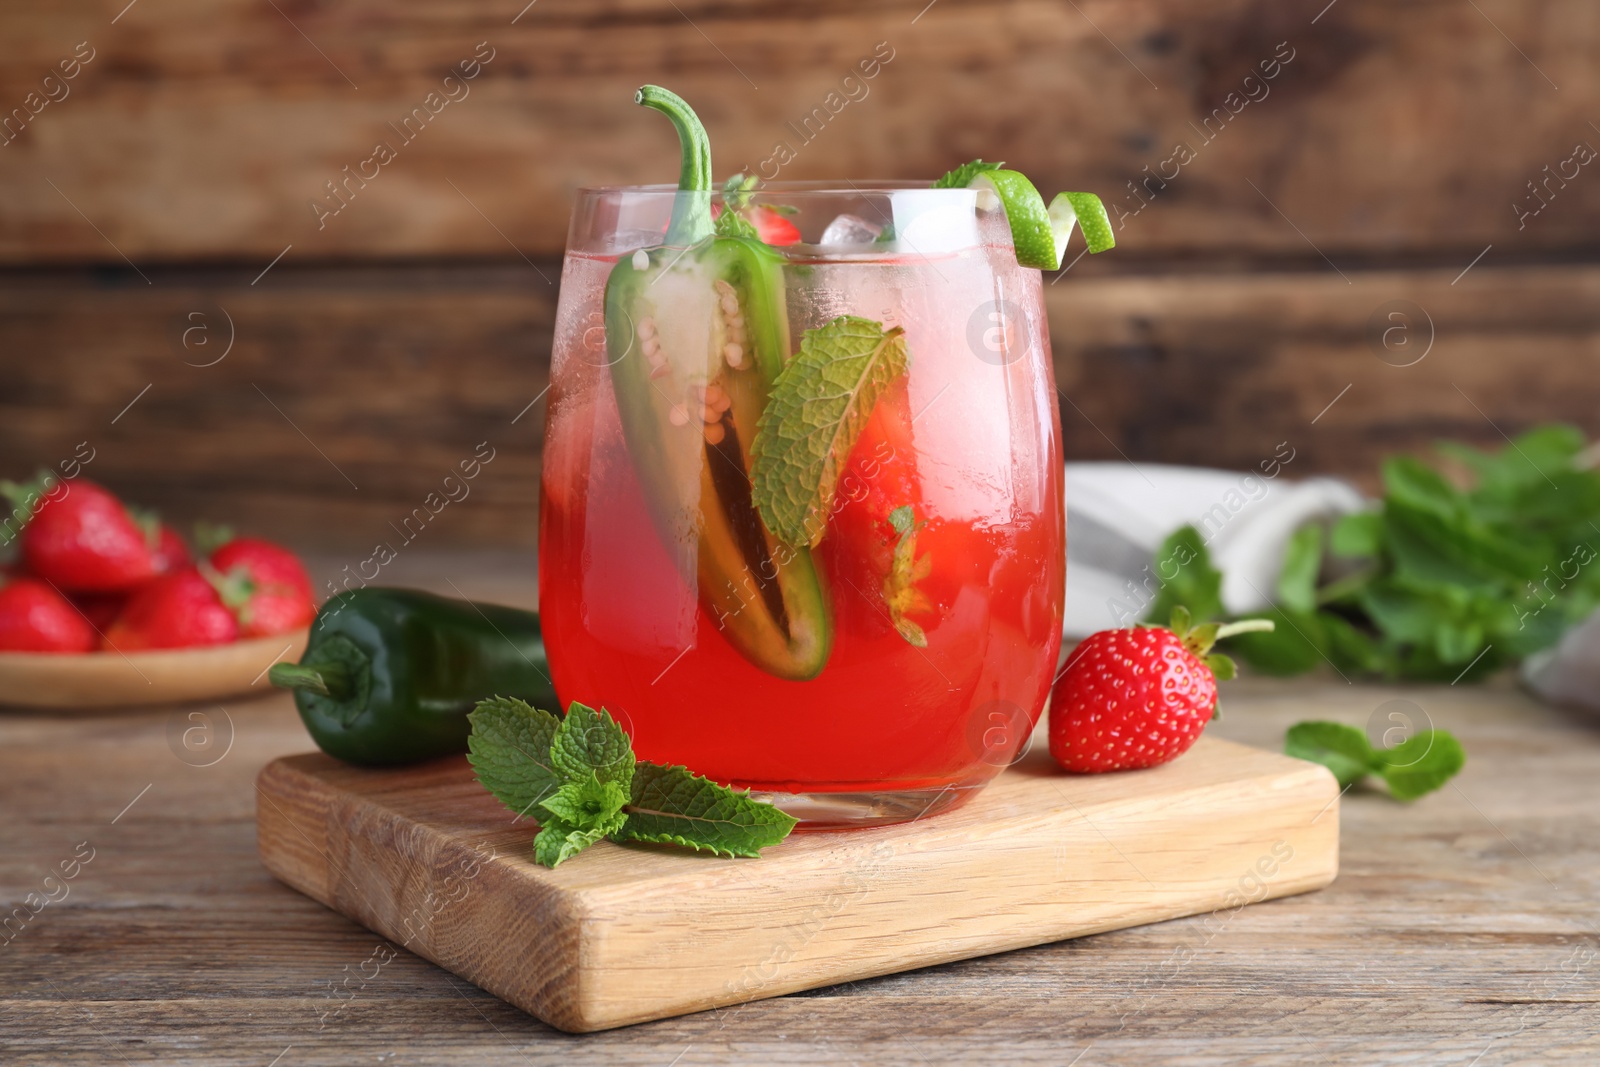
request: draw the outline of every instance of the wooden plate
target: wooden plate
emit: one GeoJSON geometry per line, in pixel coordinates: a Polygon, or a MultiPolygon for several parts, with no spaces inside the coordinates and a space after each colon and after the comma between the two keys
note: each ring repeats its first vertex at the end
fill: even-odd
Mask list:
{"type": "Polygon", "coordinates": [[[52,654],[0,652],[0,704],[56,708],[94,708],[202,701],[271,691],[265,672],[275,662],[298,659],[305,649],[309,629],[201,648],[118,653],[52,654]]]}

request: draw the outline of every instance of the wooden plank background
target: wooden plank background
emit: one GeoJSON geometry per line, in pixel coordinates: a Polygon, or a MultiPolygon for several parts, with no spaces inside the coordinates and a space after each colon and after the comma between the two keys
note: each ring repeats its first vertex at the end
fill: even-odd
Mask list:
{"type": "Polygon", "coordinates": [[[670,128],[628,101],[640,81],[662,81],[693,100],[711,128],[720,173],[756,165],[867,56],[893,54],[780,177],[930,177],[970,157],[1005,158],[1047,188],[1095,188],[1124,213],[1117,252],[1078,263],[1048,290],[1069,455],[1249,467],[1287,440],[1297,451],[1291,474],[1345,473],[1370,486],[1378,456],[1450,435],[1485,444],[1552,417],[1596,430],[1600,183],[1577,146],[1600,146],[1600,10],[1586,0],[1225,0],[1201,6],[1170,0],[966,0],[724,4],[701,0],[387,2],[82,0],[45,9],[13,4],[0,21],[0,476],[58,462],[87,439],[97,451],[88,472],[182,521],[208,514],[312,545],[359,547],[377,538],[485,439],[499,451],[470,497],[431,533],[440,545],[528,545],[534,536],[542,404],[554,300],[572,189],[587,184],[667,180],[676,172],[670,128]],[[384,138],[400,145],[395,159],[320,226],[311,203],[384,138]],[[1392,301],[1410,301],[1419,363],[1407,367],[1371,339],[1370,319],[1392,301]],[[444,90],[458,94],[407,144],[389,126],[444,90]],[[1143,183],[1182,142],[1194,156],[1169,181],[1143,183]],[[465,83],[457,64],[488,57],[465,83]]]}

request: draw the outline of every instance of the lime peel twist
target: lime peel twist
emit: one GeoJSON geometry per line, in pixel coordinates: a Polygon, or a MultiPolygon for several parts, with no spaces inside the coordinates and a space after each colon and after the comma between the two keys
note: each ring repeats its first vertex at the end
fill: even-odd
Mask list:
{"type": "Polygon", "coordinates": [[[1003,164],[975,160],[949,172],[935,183],[935,188],[970,188],[993,193],[1005,210],[1019,266],[1053,271],[1060,267],[1074,226],[1081,227],[1090,253],[1097,253],[1115,247],[1115,240],[1109,217],[1099,196],[1085,192],[1062,192],[1047,206],[1032,182],[1019,172],[1005,169],[1003,164]]]}

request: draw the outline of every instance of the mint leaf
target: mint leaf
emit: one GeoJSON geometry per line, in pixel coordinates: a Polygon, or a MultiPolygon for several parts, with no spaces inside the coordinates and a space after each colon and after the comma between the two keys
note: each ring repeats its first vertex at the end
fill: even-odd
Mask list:
{"type": "Polygon", "coordinates": [[[1166,626],[1176,608],[1185,607],[1195,620],[1202,622],[1223,617],[1224,611],[1220,596],[1222,575],[1211,563],[1204,540],[1194,526],[1186,525],[1173,532],[1158,549],[1149,571],[1161,585],[1143,621],[1166,626]]]}
{"type": "Polygon", "coordinates": [[[1481,488],[1500,491],[1547,486],[1544,480],[1572,467],[1574,459],[1586,444],[1582,432],[1573,426],[1562,424],[1548,424],[1525,432],[1514,439],[1514,447],[1504,449],[1497,453],[1487,453],[1462,445],[1442,441],[1436,447],[1441,453],[1459,461],[1473,470],[1481,488]]]}
{"type": "Polygon", "coordinates": [[[1287,612],[1281,608],[1275,608],[1270,612],[1251,616],[1271,619],[1276,625],[1273,631],[1244,633],[1231,640],[1230,651],[1259,672],[1278,676],[1296,675],[1313,670],[1326,663],[1323,657],[1326,640],[1319,615],[1287,612]]]}
{"type": "Polygon", "coordinates": [[[587,778],[569,780],[539,805],[564,824],[583,829],[601,828],[603,834],[619,830],[626,817],[622,809],[629,799],[627,787],[616,781],[601,782],[592,771],[587,778]]]}
{"type": "Polygon", "coordinates": [[[1378,555],[1381,549],[1383,525],[1381,513],[1377,511],[1367,511],[1342,516],[1333,526],[1330,539],[1330,550],[1336,556],[1343,558],[1368,558],[1378,555]]]}
{"type": "Polygon", "coordinates": [[[498,799],[519,816],[527,816],[533,807],[557,791],[563,777],[551,761],[551,745],[561,721],[555,714],[535,708],[520,699],[495,697],[480,701],[468,717],[471,728],[468,759],[479,781],[498,799]]]}
{"type": "Polygon", "coordinates": [[[753,498],[769,531],[794,547],[812,547],[822,538],[841,470],[881,395],[906,372],[909,360],[902,328],[885,329],[881,323],[855,316],[842,316],[821,327],[805,331],[799,353],[789,361],[775,379],[751,445],[753,498]]]}
{"type": "Polygon", "coordinates": [[[674,844],[727,856],[755,857],[762,848],[780,842],[798,821],[772,806],[693,774],[684,767],[641,762],[635,770],[626,824],[611,836],[615,840],[674,844]]]}
{"type": "Polygon", "coordinates": [[[1412,800],[1438,789],[1463,768],[1465,761],[1465,752],[1459,741],[1452,735],[1443,730],[1425,730],[1391,748],[1377,751],[1375,770],[1386,782],[1392,795],[1400,800],[1412,800]]]}
{"type": "Polygon", "coordinates": [[[628,735],[603,708],[598,711],[574,700],[553,737],[550,747],[550,760],[556,770],[566,779],[583,779],[592,773],[601,783],[618,782],[625,791],[633,774],[635,759],[628,735]]]}
{"type": "Polygon", "coordinates": [[[1292,534],[1287,545],[1277,585],[1278,602],[1291,612],[1310,613],[1316,609],[1316,583],[1321,567],[1323,536],[1323,527],[1314,523],[1302,527],[1292,534]]]}
{"type": "Polygon", "coordinates": [[[1329,721],[1310,721],[1296,724],[1286,734],[1285,751],[1290,756],[1322,764],[1333,772],[1342,789],[1347,788],[1367,775],[1374,767],[1375,754],[1364,732],[1356,727],[1329,721]]]}
{"type": "Polygon", "coordinates": [[[1286,754],[1328,766],[1344,790],[1372,773],[1383,777],[1394,799],[1409,801],[1438,789],[1463,768],[1465,761],[1465,750],[1454,736],[1443,730],[1424,730],[1391,748],[1374,750],[1363,731],[1356,727],[1334,722],[1312,721],[1297,724],[1288,731],[1285,742],[1286,754]]]}
{"type": "Polygon", "coordinates": [[[1323,651],[1340,671],[1353,671],[1361,673],[1378,673],[1386,669],[1386,660],[1373,638],[1341,616],[1328,611],[1319,611],[1315,617],[1321,624],[1326,643],[1323,651]]]}
{"type": "Polygon", "coordinates": [[[542,828],[534,842],[534,858],[537,863],[552,868],[603,839],[608,831],[602,827],[582,829],[557,818],[552,818],[542,824],[542,828]]]}
{"type": "Polygon", "coordinates": [[[987,163],[979,159],[961,165],[945,174],[934,183],[934,189],[952,188],[965,189],[970,185],[972,180],[981,174],[1000,170],[1004,168],[1004,163],[987,163]]]}

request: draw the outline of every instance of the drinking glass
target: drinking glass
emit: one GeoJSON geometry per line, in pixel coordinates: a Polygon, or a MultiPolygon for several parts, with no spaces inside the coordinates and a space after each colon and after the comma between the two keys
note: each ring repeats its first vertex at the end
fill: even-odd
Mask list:
{"type": "Polygon", "coordinates": [[[712,317],[738,341],[756,313],[745,294],[689,269],[694,250],[661,249],[679,192],[668,185],[579,190],[560,284],[543,461],[539,550],[541,612],[554,682],[561,699],[606,708],[630,732],[638,758],[678,765],[767,799],[814,829],[912,820],[962,802],[1019,756],[1046,701],[1060,649],[1065,565],[1060,430],[1039,271],[1018,266],[1003,212],[971,191],[889,183],[769,183],[739,209],[781,221],[789,243],[774,248],[774,309],[791,360],[807,334],[846,314],[903,330],[909,366],[878,399],[854,441],[842,440],[821,539],[812,547],[778,543],[752,501],[750,424],[720,411],[715,384],[747,366],[749,355],[689,352],[690,375],[681,372],[684,340],[708,337],[712,317]],[[606,288],[621,263],[644,267],[644,248],[654,248],[664,273],[643,287],[641,310],[607,321],[606,288]]]}

